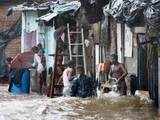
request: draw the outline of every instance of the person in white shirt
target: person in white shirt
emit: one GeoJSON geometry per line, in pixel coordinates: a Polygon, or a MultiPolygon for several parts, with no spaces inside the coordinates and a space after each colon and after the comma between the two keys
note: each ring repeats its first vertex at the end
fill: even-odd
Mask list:
{"type": "Polygon", "coordinates": [[[64,88],[63,89],[63,95],[66,96],[70,96],[71,89],[73,76],[74,74],[74,63],[75,62],[71,61],[68,63],[68,67],[63,71],[63,76],[62,74],[64,88]]]}

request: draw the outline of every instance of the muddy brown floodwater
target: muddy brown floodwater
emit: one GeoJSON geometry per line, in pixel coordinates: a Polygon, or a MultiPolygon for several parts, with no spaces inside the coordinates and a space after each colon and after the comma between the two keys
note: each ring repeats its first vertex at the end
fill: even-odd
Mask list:
{"type": "Polygon", "coordinates": [[[2,86],[1,84],[0,89],[0,120],[158,120],[156,109],[154,108],[150,102],[143,100],[138,99],[140,98],[134,97],[123,97],[103,98],[99,99],[95,98],[89,99],[69,98],[69,97],[48,98],[44,96],[40,96],[35,93],[31,93],[30,95],[20,95],[16,96],[11,94],[7,91],[8,86],[2,86]]]}

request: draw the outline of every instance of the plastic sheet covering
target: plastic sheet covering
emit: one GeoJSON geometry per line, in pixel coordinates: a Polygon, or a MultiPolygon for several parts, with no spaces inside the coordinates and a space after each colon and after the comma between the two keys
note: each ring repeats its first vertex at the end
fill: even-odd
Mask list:
{"type": "Polygon", "coordinates": [[[59,14],[61,14],[68,11],[74,11],[74,12],[78,10],[80,8],[81,4],[81,3],[77,1],[74,1],[72,2],[60,5],[55,6],[54,10],[52,11],[59,14]]]}
{"type": "Polygon", "coordinates": [[[158,31],[160,30],[160,24],[159,26],[160,20],[160,0],[112,0],[114,1],[110,1],[110,3],[104,7],[104,10],[110,14],[112,16],[119,22],[123,22],[127,24],[127,25],[131,27],[134,26],[141,24],[143,24],[144,20],[142,19],[145,18],[145,20],[148,26],[149,26],[149,30],[153,30],[158,31]]]}
{"type": "Polygon", "coordinates": [[[29,93],[30,91],[30,71],[27,69],[22,69],[21,73],[22,72],[23,72],[21,80],[21,89],[22,93],[29,93]]]}
{"type": "Polygon", "coordinates": [[[149,27],[149,30],[153,31],[154,30],[158,30],[156,31],[160,30],[160,23],[159,25],[160,21],[160,0],[152,0],[145,11],[144,12],[146,22],[149,27]]]}
{"type": "Polygon", "coordinates": [[[77,1],[72,1],[74,2],[70,2],[65,4],[58,5],[60,4],[55,5],[54,8],[51,9],[53,9],[52,12],[53,13],[49,13],[38,18],[38,20],[41,20],[48,21],[57,16],[58,15],[63,14],[67,12],[71,15],[75,15],[73,14],[81,7],[81,3],[77,1]]]}
{"type": "Polygon", "coordinates": [[[124,22],[129,26],[134,26],[138,23],[142,21],[143,14],[142,16],[143,11],[147,5],[148,1],[146,0],[114,0],[109,3],[111,4],[106,5],[104,8],[104,10],[110,14],[112,16],[119,22],[124,22]]]}
{"type": "Polygon", "coordinates": [[[144,21],[143,16],[143,12],[144,10],[147,6],[149,2],[149,0],[129,0],[130,2],[130,8],[128,10],[128,18],[126,18],[126,22],[128,25],[129,26],[135,26],[139,24],[144,24],[142,22],[144,21]]]}
{"type": "Polygon", "coordinates": [[[147,5],[148,2],[149,4],[149,0],[131,0],[129,1],[133,4],[132,5],[130,9],[130,10],[131,15],[132,13],[137,11],[138,10],[144,9],[147,5]]]}
{"type": "Polygon", "coordinates": [[[116,18],[121,18],[122,17],[123,20],[123,17],[120,15],[122,14],[122,10],[124,1],[122,0],[114,0],[112,1],[107,5],[104,7],[104,10],[114,17],[114,18],[118,19],[116,18]]]}
{"type": "Polygon", "coordinates": [[[16,94],[29,93],[30,91],[30,71],[27,69],[22,69],[16,70],[18,69],[12,69],[12,71],[10,73],[10,77],[9,77],[10,79],[9,92],[14,93],[12,94],[16,94]]]}

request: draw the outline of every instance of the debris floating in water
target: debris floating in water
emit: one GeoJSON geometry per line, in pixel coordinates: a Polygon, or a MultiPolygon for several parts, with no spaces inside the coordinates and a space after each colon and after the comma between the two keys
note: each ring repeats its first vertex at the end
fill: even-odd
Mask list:
{"type": "Polygon", "coordinates": [[[122,120],[128,120],[132,119],[133,120],[152,119],[156,118],[156,114],[153,110],[153,109],[150,105],[145,103],[138,98],[136,97],[116,97],[118,96],[116,93],[112,92],[109,93],[103,96],[106,96],[102,99],[91,98],[84,99],[67,97],[49,98],[32,93],[29,95],[24,95],[12,96],[8,93],[7,88],[9,86],[0,86],[0,93],[3,97],[0,97],[0,120],[14,120],[12,119],[20,120],[24,119],[41,120],[74,120],[86,120],[84,119],[91,120],[113,120],[117,119],[122,120]],[[119,98],[117,99],[114,101],[115,98],[119,98]]]}

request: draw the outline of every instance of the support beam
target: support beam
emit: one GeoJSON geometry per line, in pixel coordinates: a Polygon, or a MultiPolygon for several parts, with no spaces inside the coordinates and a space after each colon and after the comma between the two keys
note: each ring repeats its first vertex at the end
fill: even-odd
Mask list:
{"type": "Polygon", "coordinates": [[[158,102],[159,114],[160,116],[160,56],[158,59],[158,102]]]}

